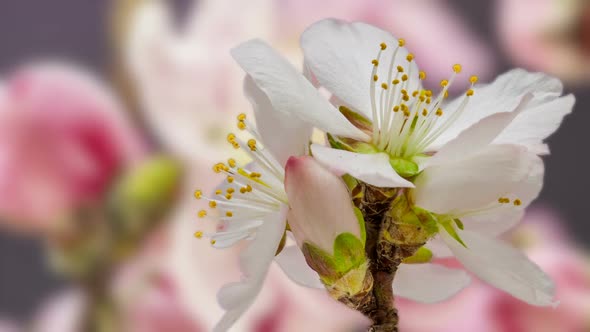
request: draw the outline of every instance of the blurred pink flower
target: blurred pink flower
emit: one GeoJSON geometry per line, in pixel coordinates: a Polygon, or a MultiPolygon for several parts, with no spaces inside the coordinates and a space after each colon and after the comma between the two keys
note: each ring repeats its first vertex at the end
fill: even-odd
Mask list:
{"type": "MultiPolygon", "coordinates": [[[[509,234],[515,244],[523,248],[531,259],[536,263],[556,282],[556,299],[561,302],[557,308],[535,307],[526,304],[481,282],[475,282],[453,299],[436,305],[425,305],[402,300],[398,301],[402,326],[402,330],[413,332],[457,332],[470,331],[493,332],[584,332],[590,330],[590,259],[584,252],[576,248],[559,227],[558,220],[551,211],[538,209],[530,211],[525,219],[525,223],[509,234]]],[[[454,260],[446,260],[447,265],[459,265],[454,260]]]]}
{"type": "Polygon", "coordinates": [[[77,332],[81,330],[82,324],[82,319],[85,313],[87,306],[87,300],[86,296],[82,290],[76,288],[72,288],[57,293],[42,303],[39,311],[35,314],[31,323],[31,327],[30,331],[35,332],[77,332]]]}
{"type": "Polygon", "coordinates": [[[586,82],[590,79],[590,4],[584,0],[503,0],[498,1],[496,17],[496,28],[503,47],[516,65],[535,70],[546,72],[573,83],[586,82]]]}
{"type": "Polygon", "coordinates": [[[109,90],[90,74],[70,66],[54,64],[36,64],[18,70],[6,80],[0,94],[0,213],[2,222],[9,223],[12,228],[40,231],[45,231],[52,227],[51,223],[77,205],[97,198],[123,165],[141,156],[144,148],[136,132],[126,120],[121,107],[109,90]]]}

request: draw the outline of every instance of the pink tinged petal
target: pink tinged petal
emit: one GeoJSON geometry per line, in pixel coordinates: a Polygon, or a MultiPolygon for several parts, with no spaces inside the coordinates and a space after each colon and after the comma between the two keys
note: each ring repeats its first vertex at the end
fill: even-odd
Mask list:
{"type": "MultiPolygon", "coordinates": [[[[555,102],[558,100],[572,97],[561,97],[563,86],[559,79],[540,73],[531,73],[521,69],[516,69],[503,74],[490,84],[475,86],[475,91],[462,115],[428,148],[434,151],[456,137],[463,131],[487,116],[500,112],[504,112],[515,109],[525,94],[533,93],[533,98],[511,125],[504,130],[500,137],[504,137],[501,142],[505,143],[529,145],[533,144],[541,144],[544,139],[556,130],[563,117],[571,111],[571,101],[555,102]],[[543,119],[550,112],[556,112],[550,119],[543,119]],[[528,137],[524,139],[523,134],[518,134],[522,129],[528,137]],[[529,122],[532,117],[538,117],[537,121],[529,122]]],[[[464,97],[459,97],[443,107],[446,115],[456,111],[464,97]]]]}
{"type": "MultiPolygon", "coordinates": [[[[372,60],[377,58],[381,43],[385,43],[387,48],[382,55],[377,74],[380,79],[378,83],[384,82],[388,83],[390,60],[395,50],[398,46],[398,40],[389,33],[369,24],[359,22],[349,23],[333,19],[326,19],[318,22],[309,27],[302,35],[301,42],[306,62],[322,86],[326,88],[349,106],[363,113],[367,118],[372,118],[370,86],[373,68],[372,60]]],[[[410,76],[408,91],[415,91],[420,84],[418,68],[415,61],[409,62],[405,59],[409,52],[404,48],[399,48],[393,67],[394,71],[398,64],[405,68],[405,72],[410,76]]]]}
{"type": "Polygon", "coordinates": [[[396,273],[393,285],[393,290],[395,295],[410,299],[418,302],[429,303],[434,303],[443,301],[453,296],[469,285],[471,279],[467,273],[463,270],[451,269],[440,265],[432,264],[401,264],[396,273]]]}
{"type": "Polygon", "coordinates": [[[262,90],[258,88],[250,76],[246,76],[244,83],[244,90],[253,107],[256,117],[256,128],[260,134],[263,141],[264,146],[269,149],[272,154],[283,167],[290,156],[298,156],[304,154],[309,142],[312,131],[312,126],[303,122],[291,114],[279,113],[274,110],[269,99],[262,90]]]}
{"type": "Polygon", "coordinates": [[[317,144],[313,144],[311,148],[314,158],[323,165],[339,175],[348,174],[362,181],[375,186],[382,187],[415,187],[412,183],[397,174],[390,164],[388,155],[384,153],[368,154],[363,154],[351,152],[343,150],[334,149],[317,144]]]}
{"type": "Polygon", "coordinates": [[[511,194],[518,193],[524,190],[519,186],[527,186],[526,190],[535,191],[527,187],[538,188],[542,182],[542,177],[531,175],[538,173],[539,164],[542,163],[539,157],[527,151],[526,148],[512,145],[490,145],[478,153],[461,160],[426,168],[415,180],[416,188],[413,192],[415,204],[430,211],[441,214],[458,213],[483,208],[492,203],[497,203],[498,198],[511,194]]]}
{"type": "Polygon", "coordinates": [[[285,59],[264,42],[260,40],[251,40],[238,46],[231,51],[233,57],[266,95],[275,111],[293,115],[323,130],[333,134],[363,140],[368,139],[367,135],[355,127],[333,106],[320,93],[312,84],[285,59]]]}
{"type": "Polygon", "coordinates": [[[327,170],[311,157],[305,156],[303,157],[291,157],[287,163],[286,172],[285,186],[291,208],[288,216],[289,224],[299,247],[305,242],[313,244],[329,253],[333,253],[334,241],[338,235],[347,232],[354,235],[360,239],[360,225],[354,213],[351,199],[346,186],[342,179],[327,170]]]}
{"type": "Polygon", "coordinates": [[[218,292],[218,301],[220,305],[226,312],[214,329],[215,332],[227,331],[246,311],[255,300],[261,289],[269,268],[274,258],[277,249],[284,233],[286,222],[286,208],[279,212],[274,213],[265,218],[264,222],[257,232],[256,237],[241,254],[240,260],[243,276],[242,282],[237,282],[226,285],[218,292]]]}
{"type": "Polygon", "coordinates": [[[440,234],[458,260],[468,269],[484,281],[506,292],[523,301],[536,306],[556,306],[557,304],[553,299],[554,285],[550,278],[534,263],[527,258],[523,253],[502,242],[468,231],[455,230],[466,245],[466,248],[443,230],[440,234]]]}
{"type": "Polygon", "coordinates": [[[453,257],[452,253],[448,248],[442,239],[437,235],[426,243],[424,247],[430,250],[435,258],[442,258],[453,257]]]}
{"type": "Polygon", "coordinates": [[[527,93],[522,98],[520,102],[515,109],[509,112],[495,113],[479,121],[461,133],[454,139],[447,143],[431,158],[426,162],[426,166],[450,162],[460,159],[477,152],[491,143],[526,107],[533,97],[532,93],[527,93]]]}
{"type": "Polygon", "coordinates": [[[324,289],[324,286],[320,280],[319,275],[308,266],[302,252],[297,245],[285,247],[278,256],[276,256],[275,260],[284,272],[291,280],[300,285],[306,287],[324,289]]]}

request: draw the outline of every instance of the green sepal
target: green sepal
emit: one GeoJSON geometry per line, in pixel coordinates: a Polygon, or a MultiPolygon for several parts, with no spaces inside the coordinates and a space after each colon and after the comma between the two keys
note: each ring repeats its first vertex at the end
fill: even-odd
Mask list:
{"type": "Polygon", "coordinates": [[[302,251],[309,266],[318,273],[322,281],[327,285],[332,285],[350,271],[356,268],[366,262],[364,243],[362,240],[352,234],[347,232],[341,234],[336,237],[333,247],[333,255],[309,242],[304,242],[302,246],[302,251]]]}
{"type": "Polygon", "coordinates": [[[408,264],[416,264],[427,263],[431,261],[433,256],[433,255],[432,251],[424,247],[420,247],[413,256],[408,257],[403,260],[403,263],[408,264]]]}
{"type": "Polygon", "coordinates": [[[411,210],[418,218],[423,226],[430,235],[435,235],[438,231],[438,219],[436,215],[428,211],[417,206],[412,206],[411,210]]]}
{"type": "Polygon", "coordinates": [[[334,136],[329,133],[325,134],[327,135],[328,142],[332,148],[337,149],[348,151],[353,151],[353,148],[349,145],[345,143],[340,139],[334,136]]]}
{"type": "Polygon", "coordinates": [[[357,207],[353,207],[355,215],[359,224],[362,245],[364,246],[366,242],[366,226],[364,218],[362,211],[358,208],[357,207]]]}
{"type": "Polygon", "coordinates": [[[450,222],[444,222],[440,224],[445,228],[445,229],[448,233],[452,237],[463,246],[466,248],[467,248],[466,244],[465,244],[456,231],[453,226],[450,222]]]}
{"type": "Polygon", "coordinates": [[[457,226],[460,230],[464,230],[464,225],[462,221],[458,218],[455,218],[454,221],[457,226]]]}
{"type": "Polygon", "coordinates": [[[393,158],[391,157],[389,161],[391,166],[396,172],[396,173],[405,178],[409,178],[414,176],[419,173],[419,169],[418,165],[414,162],[403,158],[393,158]]]}
{"type": "Polygon", "coordinates": [[[362,115],[358,113],[351,110],[345,106],[340,106],[339,111],[356,127],[364,131],[368,132],[372,132],[372,122],[362,115]]]}
{"type": "Polygon", "coordinates": [[[358,186],[359,183],[357,179],[352,176],[348,174],[344,174],[342,177],[343,180],[347,186],[347,187],[350,193],[353,189],[358,186]]]}
{"type": "Polygon", "coordinates": [[[363,154],[374,154],[382,152],[376,147],[372,144],[360,141],[356,141],[349,144],[353,150],[355,152],[363,154]]]}

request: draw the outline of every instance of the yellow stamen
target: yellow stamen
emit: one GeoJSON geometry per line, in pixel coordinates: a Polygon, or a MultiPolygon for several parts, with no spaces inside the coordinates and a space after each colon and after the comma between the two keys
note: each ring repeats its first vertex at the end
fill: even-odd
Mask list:
{"type": "Polygon", "coordinates": [[[406,58],[408,62],[412,62],[413,58],[414,60],[414,56],[411,52],[410,54],[408,54],[406,58]]]}
{"type": "Polygon", "coordinates": [[[374,66],[378,66],[379,65],[379,61],[377,59],[373,59],[371,62],[374,66]]]}
{"type": "Polygon", "coordinates": [[[462,70],[462,66],[460,64],[457,64],[453,65],[453,71],[456,73],[460,73],[462,70]]]}
{"type": "Polygon", "coordinates": [[[468,91],[467,89],[466,95],[469,96],[473,96],[474,92],[474,91],[473,89],[469,89],[468,91]]]}
{"type": "Polygon", "coordinates": [[[384,90],[387,90],[388,89],[388,85],[386,83],[382,83],[381,86],[384,90]]]}
{"type": "Polygon", "coordinates": [[[422,80],[426,79],[426,73],[424,71],[420,71],[419,74],[419,78],[422,80]]]}
{"type": "Polygon", "coordinates": [[[378,81],[378,75],[374,75],[373,78],[373,79],[375,82],[378,81]]]}
{"type": "Polygon", "coordinates": [[[233,213],[231,211],[227,211],[226,214],[227,217],[232,217],[233,215],[233,213]]]}
{"type": "Polygon", "coordinates": [[[194,193],[194,197],[197,199],[201,199],[202,197],[202,190],[196,190],[194,193]]]}
{"type": "Polygon", "coordinates": [[[472,83],[470,84],[475,84],[478,80],[478,76],[474,75],[472,76],[471,76],[469,80],[472,83]]]}
{"type": "Polygon", "coordinates": [[[217,204],[217,202],[215,201],[210,201],[209,203],[209,207],[212,208],[216,208],[217,204]]]}
{"type": "Polygon", "coordinates": [[[515,199],[513,203],[515,206],[520,206],[522,203],[523,202],[519,199],[515,199]]]}
{"type": "Polygon", "coordinates": [[[197,231],[194,233],[194,237],[198,238],[196,239],[201,239],[203,236],[203,232],[201,231],[197,231]]]}
{"type": "Polygon", "coordinates": [[[237,118],[238,121],[244,121],[246,118],[246,114],[244,113],[242,113],[238,115],[237,118]]]}
{"type": "Polygon", "coordinates": [[[381,50],[385,50],[387,47],[387,45],[386,44],[382,42],[380,45],[381,50]]]}
{"type": "Polygon", "coordinates": [[[203,217],[207,216],[207,212],[204,210],[200,210],[198,213],[199,218],[205,218],[203,217]]]}
{"type": "Polygon", "coordinates": [[[256,151],[257,149],[256,144],[256,140],[254,139],[249,139],[247,143],[247,144],[251,151],[256,151]]]}

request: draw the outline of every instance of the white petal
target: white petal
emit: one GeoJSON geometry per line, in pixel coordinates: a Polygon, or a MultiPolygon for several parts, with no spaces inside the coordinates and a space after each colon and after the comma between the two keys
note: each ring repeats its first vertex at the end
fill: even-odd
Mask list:
{"type": "MultiPolygon", "coordinates": [[[[436,213],[461,215],[461,212],[469,211],[482,208],[511,193],[516,193],[521,190],[518,186],[539,186],[539,183],[528,182],[531,175],[541,161],[537,156],[529,152],[523,147],[508,145],[490,145],[478,153],[460,161],[427,167],[417,178],[415,182],[416,188],[413,192],[416,205],[436,213]]],[[[543,181],[536,177],[536,181],[543,181]]]]}
{"type": "MultiPolygon", "coordinates": [[[[502,134],[504,143],[531,145],[531,141],[538,144],[555,130],[561,121],[562,117],[571,111],[571,100],[556,102],[563,90],[563,86],[559,80],[541,73],[531,73],[521,69],[514,69],[500,76],[492,83],[487,85],[476,85],[475,94],[471,97],[466,109],[456,122],[437,139],[430,148],[435,150],[454,138],[460,133],[481,119],[495,113],[508,111],[514,109],[525,93],[533,93],[534,97],[527,107],[502,134]],[[548,120],[543,117],[551,112],[554,112],[548,120]],[[530,122],[531,117],[537,118],[537,121],[530,122]],[[523,140],[523,136],[528,136],[527,140],[523,140]]],[[[457,109],[463,98],[461,97],[442,107],[448,115],[457,109]]]]}
{"type": "Polygon", "coordinates": [[[528,259],[524,254],[508,245],[493,239],[468,231],[457,230],[467,249],[454,239],[445,231],[441,231],[441,235],[458,260],[468,269],[484,281],[532,305],[541,306],[551,306],[556,304],[553,300],[554,286],[552,281],[539,267],[528,259]]]}
{"type": "Polygon", "coordinates": [[[249,307],[255,299],[260,291],[271,263],[284,233],[286,222],[286,209],[282,209],[280,212],[274,213],[265,218],[263,225],[257,231],[256,237],[241,254],[240,259],[240,263],[244,277],[242,281],[229,284],[224,286],[218,293],[218,301],[220,305],[226,312],[213,330],[219,332],[228,330],[235,322],[249,307]]]}
{"type": "Polygon", "coordinates": [[[494,141],[494,143],[514,143],[521,144],[528,147],[532,151],[538,154],[547,154],[548,150],[542,141],[558,129],[564,117],[572,111],[576,98],[572,95],[568,95],[549,102],[527,109],[518,116],[513,121],[494,141]]]}
{"type": "Polygon", "coordinates": [[[252,78],[257,85],[266,95],[275,110],[280,112],[294,115],[332,134],[363,140],[368,139],[367,135],[355,127],[315,89],[313,85],[286,60],[265,43],[259,40],[251,40],[232,49],[232,55],[239,64],[252,78]]]}
{"type": "MultiPolygon", "coordinates": [[[[306,62],[322,86],[326,88],[349,106],[361,112],[370,119],[372,115],[371,109],[370,88],[373,67],[371,60],[376,59],[381,43],[386,43],[387,47],[382,56],[377,73],[381,80],[387,83],[389,65],[391,56],[398,45],[398,40],[389,33],[371,25],[360,22],[349,23],[332,19],[325,19],[312,25],[302,34],[301,42],[306,62]]],[[[406,59],[408,52],[406,48],[399,48],[393,69],[400,65],[405,68],[410,77],[408,91],[414,91],[420,83],[418,76],[419,72],[415,62],[408,63],[406,59]]]]}
{"type": "Polygon", "coordinates": [[[334,149],[317,144],[313,144],[311,148],[314,158],[337,174],[348,174],[362,181],[375,186],[382,187],[414,187],[413,184],[396,173],[389,163],[389,157],[386,153],[368,154],[361,154],[342,150],[334,149]]]}
{"type": "Polygon", "coordinates": [[[263,91],[258,88],[250,76],[246,76],[244,83],[244,90],[253,107],[256,117],[257,129],[261,136],[263,145],[270,150],[272,154],[283,167],[290,156],[298,156],[304,154],[308,144],[312,131],[312,126],[302,121],[293,115],[285,113],[279,113],[274,110],[268,98],[263,91]]]}
{"type": "Polygon", "coordinates": [[[482,119],[467,129],[462,132],[454,139],[447,143],[431,158],[426,163],[426,165],[434,165],[461,159],[474,153],[490,144],[526,107],[533,97],[529,92],[522,97],[520,102],[514,110],[507,112],[496,113],[482,119]]]}
{"type": "Polygon", "coordinates": [[[441,237],[437,235],[426,243],[424,247],[428,249],[432,252],[434,257],[438,258],[442,258],[453,257],[453,255],[444,242],[439,238],[441,237]]]}
{"type": "Polygon", "coordinates": [[[465,271],[456,269],[451,269],[440,265],[432,264],[401,264],[396,273],[393,284],[393,290],[395,295],[410,299],[418,302],[429,303],[434,303],[443,301],[453,296],[469,285],[471,279],[465,271]]]}
{"type": "Polygon", "coordinates": [[[324,289],[324,286],[320,280],[319,275],[308,266],[301,250],[297,246],[293,245],[284,248],[280,254],[276,256],[275,260],[284,272],[291,280],[300,285],[307,287],[324,289]]]}
{"type": "Polygon", "coordinates": [[[353,209],[351,198],[344,181],[323,167],[310,156],[298,157],[291,157],[286,166],[286,172],[285,187],[291,208],[288,215],[289,224],[297,242],[300,247],[305,241],[313,244],[329,253],[333,253],[334,240],[342,233],[350,233],[360,238],[360,226],[353,209]]]}

